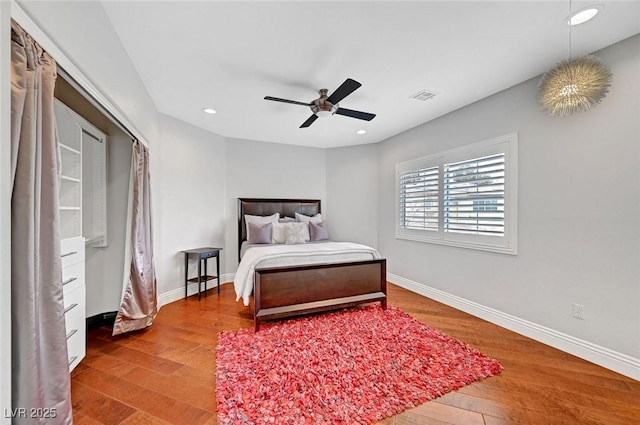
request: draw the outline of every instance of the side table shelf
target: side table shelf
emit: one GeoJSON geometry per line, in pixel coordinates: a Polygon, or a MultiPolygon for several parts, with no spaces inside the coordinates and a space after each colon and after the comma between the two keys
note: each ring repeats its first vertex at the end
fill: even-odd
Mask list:
{"type": "Polygon", "coordinates": [[[182,251],[185,255],[185,298],[188,298],[188,286],[189,282],[198,283],[198,299],[201,300],[201,288],[203,281],[205,285],[204,289],[205,295],[207,290],[207,283],[209,280],[218,279],[217,291],[220,295],[220,261],[219,254],[222,248],[206,247],[182,251]],[[194,260],[198,260],[198,264],[197,277],[189,278],[188,268],[190,259],[194,260]],[[216,258],[216,275],[209,275],[207,272],[207,260],[210,258],[216,258]]]}

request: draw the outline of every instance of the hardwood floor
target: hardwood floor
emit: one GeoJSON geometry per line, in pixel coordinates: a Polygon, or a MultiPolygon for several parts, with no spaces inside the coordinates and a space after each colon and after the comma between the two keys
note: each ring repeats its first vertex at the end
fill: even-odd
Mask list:
{"type": "MultiPolygon", "coordinates": [[[[220,297],[212,289],[200,302],[195,296],[162,307],[153,326],[146,330],[115,338],[111,337],[109,329],[102,328],[91,331],[88,336],[87,356],[72,373],[72,397],[75,425],[113,425],[172,424],[181,425],[216,424],[215,375],[215,352],[217,333],[222,330],[254,326],[249,310],[235,301],[232,284],[222,285],[220,297]]],[[[389,302],[424,322],[466,342],[500,361],[505,369],[500,375],[468,386],[381,422],[388,425],[449,424],[461,425],[580,424],[627,425],[640,423],[640,382],[633,380],[393,285],[389,285],[389,302]]]]}

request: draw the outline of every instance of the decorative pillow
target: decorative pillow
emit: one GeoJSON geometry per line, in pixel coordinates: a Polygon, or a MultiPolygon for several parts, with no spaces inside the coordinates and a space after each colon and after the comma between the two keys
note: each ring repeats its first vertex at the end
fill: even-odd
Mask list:
{"type": "Polygon", "coordinates": [[[328,240],[329,238],[328,230],[326,225],[326,221],[323,221],[317,224],[312,222],[307,223],[309,224],[310,241],[317,241],[328,240]]]}
{"type": "Polygon", "coordinates": [[[301,214],[300,214],[296,212],[295,217],[298,222],[307,222],[305,223],[313,222],[317,224],[318,223],[322,222],[322,217],[320,213],[319,213],[312,217],[301,214]]]}
{"type": "Polygon", "coordinates": [[[247,239],[249,242],[251,235],[251,231],[249,227],[250,223],[254,224],[260,227],[261,226],[267,223],[272,223],[272,225],[278,222],[279,217],[279,213],[275,213],[269,216],[264,216],[244,215],[247,229],[247,239]]]}
{"type": "Polygon", "coordinates": [[[294,218],[290,217],[283,217],[278,220],[279,223],[284,223],[295,222],[298,221],[294,218]]]}
{"type": "Polygon", "coordinates": [[[258,225],[253,223],[248,224],[250,231],[248,240],[249,244],[268,244],[272,243],[272,235],[271,237],[272,229],[272,223],[270,222],[262,225],[258,225]]]}
{"type": "Polygon", "coordinates": [[[284,223],[278,222],[273,225],[272,230],[272,239],[273,243],[280,244],[284,244],[286,239],[285,234],[285,228],[287,224],[288,223],[284,223]]]}
{"type": "Polygon", "coordinates": [[[285,223],[285,244],[301,244],[305,243],[309,241],[309,233],[308,227],[306,223],[294,223],[285,223]]]}

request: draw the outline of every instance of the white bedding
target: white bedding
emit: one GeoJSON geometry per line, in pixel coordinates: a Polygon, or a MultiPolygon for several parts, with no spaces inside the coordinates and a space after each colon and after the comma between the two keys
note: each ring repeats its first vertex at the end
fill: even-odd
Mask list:
{"type": "Polygon", "coordinates": [[[242,299],[245,306],[249,306],[249,299],[253,289],[255,267],[287,266],[292,265],[328,263],[338,263],[376,259],[381,258],[380,254],[373,248],[360,244],[348,242],[328,242],[289,245],[283,244],[260,246],[251,246],[243,255],[234,279],[234,286],[237,296],[236,301],[242,299]]]}

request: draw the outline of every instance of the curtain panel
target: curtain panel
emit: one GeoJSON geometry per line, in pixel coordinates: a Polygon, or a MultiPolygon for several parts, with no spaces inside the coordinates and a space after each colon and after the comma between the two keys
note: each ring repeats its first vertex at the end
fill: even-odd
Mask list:
{"type": "Polygon", "coordinates": [[[12,22],[11,49],[11,162],[12,166],[11,239],[12,363],[12,408],[15,413],[12,424],[72,424],[72,412],[63,297],[59,226],[58,187],[59,158],[53,104],[57,67],[55,61],[16,23],[12,22]]]}
{"type": "Polygon", "coordinates": [[[113,335],[116,335],[145,328],[152,324],[157,314],[157,287],[153,256],[153,248],[149,161],[149,151],[140,141],[134,141],[130,183],[128,223],[127,227],[128,237],[127,257],[125,261],[125,268],[128,263],[130,268],[125,271],[122,301],[114,324],[113,335]]]}

